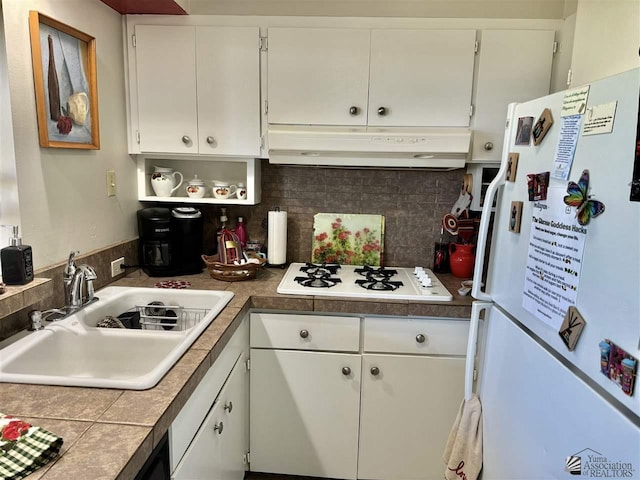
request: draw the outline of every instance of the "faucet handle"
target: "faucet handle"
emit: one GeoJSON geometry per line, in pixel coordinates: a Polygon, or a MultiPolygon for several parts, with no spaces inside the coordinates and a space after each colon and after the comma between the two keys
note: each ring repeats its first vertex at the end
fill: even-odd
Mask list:
{"type": "Polygon", "coordinates": [[[71,251],[69,255],[66,267],[64,272],[65,276],[69,277],[73,276],[74,273],[76,269],[75,260],[75,256],[80,253],[78,252],[80,251],[71,251]]]}

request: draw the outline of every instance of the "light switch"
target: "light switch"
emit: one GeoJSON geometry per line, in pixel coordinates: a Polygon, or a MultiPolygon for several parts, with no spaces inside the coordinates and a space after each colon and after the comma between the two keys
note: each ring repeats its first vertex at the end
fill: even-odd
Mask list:
{"type": "Polygon", "coordinates": [[[109,197],[116,196],[116,177],[115,172],[114,170],[111,170],[107,171],[107,196],[109,197]]]}

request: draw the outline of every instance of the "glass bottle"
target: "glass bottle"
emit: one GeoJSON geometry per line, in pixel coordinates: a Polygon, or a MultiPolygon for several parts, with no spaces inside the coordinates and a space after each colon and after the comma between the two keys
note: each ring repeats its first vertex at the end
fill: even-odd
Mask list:
{"type": "Polygon", "coordinates": [[[236,235],[237,235],[243,250],[246,248],[247,239],[247,235],[246,228],[243,217],[239,216],[237,220],[235,231],[236,235]]]}
{"type": "Polygon", "coordinates": [[[48,38],[49,55],[48,72],[48,92],[50,112],[50,118],[54,121],[58,121],[60,117],[60,99],[59,86],[54,55],[53,40],[50,34],[48,38]]]}

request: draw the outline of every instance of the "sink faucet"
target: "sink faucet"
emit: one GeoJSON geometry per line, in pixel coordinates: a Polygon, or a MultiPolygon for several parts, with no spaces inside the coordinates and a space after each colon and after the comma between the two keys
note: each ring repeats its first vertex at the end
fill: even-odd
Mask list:
{"type": "Polygon", "coordinates": [[[74,313],[98,299],[95,295],[93,281],[97,279],[97,275],[93,267],[86,264],[77,265],[75,261],[75,256],[80,252],[76,251],[71,251],[63,275],[65,304],[61,309],[55,308],[43,311],[34,310],[29,313],[31,324],[30,330],[38,330],[42,329],[42,321],[47,320],[51,321],[60,320],[74,313]]]}
{"type": "Polygon", "coordinates": [[[97,299],[94,295],[94,288],[93,281],[97,279],[97,275],[93,267],[86,264],[76,265],[75,257],[79,252],[75,251],[71,251],[64,272],[64,289],[65,305],[64,309],[71,310],[77,310],[97,299]]]}

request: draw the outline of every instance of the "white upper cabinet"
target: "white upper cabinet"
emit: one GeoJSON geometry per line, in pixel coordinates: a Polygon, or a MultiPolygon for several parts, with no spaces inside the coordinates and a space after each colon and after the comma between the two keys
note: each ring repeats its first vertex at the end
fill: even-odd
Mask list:
{"type": "Polygon", "coordinates": [[[369,70],[370,31],[366,29],[306,28],[269,28],[268,33],[268,118],[270,123],[285,124],[349,125],[366,125],[369,70]]]}
{"type": "Polygon", "coordinates": [[[481,36],[476,93],[475,112],[472,124],[474,135],[472,161],[477,162],[499,162],[501,159],[508,103],[523,102],[549,94],[553,56],[555,31],[551,30],[483,30],[481,36]]]}
{"type": "Polygon", "coordinates": [[[368,124],[378,126],[442,126],[465,127],[469,125],[475,51],[476,30],[393,30],[371,30],[371,49],[368,124]]]}
{"type": "Polygon", "coordinates": [[[174,27],[139,25],[135,27],[137,88],[140,150],[146,152],[197,153],[197,126],[195,29],[191,27],[174,27]]]}
{"type": "Polygon", "coordinates": [[[287,28],[270,28],[268,32],[268,121],[273,124],[354,125],[396,126],[468,126],[473,81],[475,30],[434,30],[287,28]]]}
{"type": "Polygon", "coordinates": [[[260,156],[260,94],[259,27],[220,27],[135,25],[135,61],[136,75],[135,94],[137,111],[139,144],[140,152],[156,152],[190,154],[260,156]]]}

